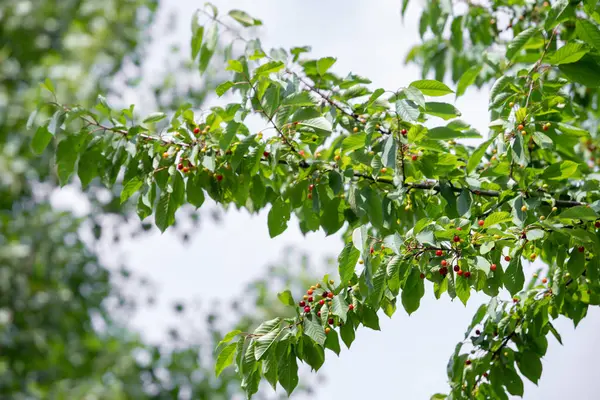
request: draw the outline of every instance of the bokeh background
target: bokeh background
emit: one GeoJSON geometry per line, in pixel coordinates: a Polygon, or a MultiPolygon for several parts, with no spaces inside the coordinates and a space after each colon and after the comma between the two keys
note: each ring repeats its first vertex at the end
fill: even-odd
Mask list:
{"type": "MultiPolygon", "coordinates": [[[[35,230],[48,230],[57,223],[51,222],[16,232],[14,221],[28,209],[51,205],[50,212],[69,211],[68,219],[81,218],[81,225],[73,229],[101,268],[108,268],[107,294],[98,307],[110,316],[90,318],[90,329],[99,332],[101,343],[107,336],[120,343],[115,351],[136,366],[113,378],[140,391],[100,392],[99,398],[172,398],[241,399],[232,370],[221,383],[211,376],[211,352],[220,335],[241,320],[250,327],[262,318],[282,311],[275,294],[286,285],[299,292],[308,282],[336,269],[330,261],[343,247],[339,236],[314,233],[303,236],[293,220],[284,234],[270,240],[264,213],[253,215],[232,209],[224,211],[208,201],[199,213],[189,209],[178,212],[178,225],[162,235],[155,227],[140,225],[127,206],[106,211],[114,194],[98,187],[82,191],[78,181],[59,189],[46,168],[52,163],[49,156],[34,167],[41,172],[32,175],[15,168],[14,161],[33,162],[24,141],[15,137],[23,129],[39,82],[47,74],[64,83],[64,71],[78,67],[87,85],[74,84],[63,93],[81,102],[103,89],[112,103],[139,106],[138,112],[147,113],[187,100],[204,108],[227,101],[215,98],[209,90],[223,73],[215,63],[207,78],[202,78],[188,63],[191,15],[203,2],[188,0],[162,0],[148,21],[124,19],[118,29],[90,40],[99,53],[110,41],[128,31],[140,43],[117,45],[112,57],[142,44],[143,52],[108,70],[99,68],[105,61],[95,59],[92,50],[67,52],[57,60],[47,60],[43,54],[30,54],[30,65],[24,65],[16,52],[2,52],[21,39],[7,22],[17,8],[23,21],[34,16],[40,23],[31,28],[35,33],[49,28],[51,18],[58,24],[99,23],[76,15],[81,4],[104,9],[99,15],[114,15],[115,9],[134,10],[143,1],[27,1],[5,0],[0,5],[0,108],[5,118],[0,120],[0,173],[0,194],[12,193],[12,201],[5,201],[1,209],[0,249],[16,237],[27,243],[35,230]],[[7,65],[11,58],[21,61],[12,68],[32,70],[12,87],[7,65]],[[18,93],[20,119],[8,118],[11,94],[18,93]],[[24,194],[11,189],[20,178],[29,189],[24,194]],[[139,365],[161,364],[150,373],[139,365]],[[185,354],[174,365],[172,353],[185,354]],[[69,19],[63,13],[77,9],[69,19]],[[142,392],[152,385],[151,394],[142,392]],[[137,28],[128,25],[135,20],[137,28]]],[[[446,391],[446,363],[457,341],[461,341],[465,329],[484,296],[472,296],[466,307],[445,297],[438,301],[428,290],[419,310],[409,317],[400,309],[391,320],[381,315],[381,332],[360,329],[351,350],[343,350],[339,357],[330,352],[323,368],[315,375],[304,369],[301,380],[306,386],[291,398],[329,399],[334,398],[359,399],[374,396],[384,399],[428,399],[433,393],[446,391]]],[[[313,57],[336,56],[335,73],[353,72],[371,78],[374,86],[395,89],[422,77],[417,67],[404,65],[404,56],[418,40],[419,1],[412,1],[404,19],[400,15],[401,0],[332,0],[328,1],[220,0],[213,3],[224,13],[232,8],[243,9],[264,22],[255,32],[265,48],[310,45],[313,57]]],[[[20,343],[16,337],[28,328],[50,338],[50,327],[41,319],[17,323],[22,313],[38,312],[30,303],[39,291],[30,283],[21,294],[23,306],[9,298],[19,290],[14,282],[20,262],[9,263],[7,250],[0,250],[0,278],[11,284],[0,284],[0,376],[0,394],[12,398],[35,398],[35,390],[25,395],[31,383],[45,379],[34,372],[46,368],[63,380],[70,372],[56,373],[52,363],[68,363],[69,337],[64,337],[63,350],[48,364],[27,366],[26,354],[39,358],[51,351],[35,344],[20,343]],[[31,346],[38,352],[25,353],[31,346]]],[[[600,354],[600,311],[591,307],[588,315],[575,330],[570,321],[560,320],[555,324],[563,338],[564,348],[551,338],[539,387],[526,381],[525,399],[597,399],[600,395],[600,373],[596,367],[600,354]]],[[[488,87],[478,91],[471,89],[455,103],[465,119],[484,134],[489,121],[487,111],[488,87]]],[[[113,366],[92,364],[88,373],[98,375],[94,382],[106,382],[113,366]]],[[[81,388],[72,398],[81,398],[92,389],[81,388]]],[[[270,387],[263,387],[262,397],[273,398],[270,387]]],[[[25,250],[19,261],[37,250],[35,246],[25,250]]],[[[44,387],[52,387],[55,381],[48,377],[44,387]]],[[[36,398],[48,398],[49,388],[36,398]]],[[[82,357],[93,357],[95,353],[82,352],[82,357]]]]}

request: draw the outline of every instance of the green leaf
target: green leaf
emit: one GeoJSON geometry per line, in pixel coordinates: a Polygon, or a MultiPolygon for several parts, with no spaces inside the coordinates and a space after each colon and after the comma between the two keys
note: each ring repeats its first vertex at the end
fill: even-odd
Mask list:
{"type": "Polygon", "coordinates": [[[51,134],[55,136],[59,134],[62,128],[62,124],[63,124],[66,118],[66,112],[62,110],[57,110],[53,115],[48,125],[47,129],[51,134]]]}
{"type": "Polygon", "coordinates": [[[356,264],[358,261],[360,256],[360,252],[355,248],[352,242],[346,244],[344,248],[338,257],[338,269],[341,281],[345,282],[349,281],[352,277],[354,273],[356,264]]]}
{"type": "Polygon", "coordinates": [[[356,150],[361,149],[365,147],[366,143],[367,133],[358,133],[356,134],[352,134],[345,138],[342,143],[342,149],[344,153],[347,153],[356,150]]]}
{"type": "Polygon", "coordinates": [[[473,172],[477,167],[480,163],[484,155],[489,147],[494,141],[497,135],[495,135],[487,141],[483,143],[473,152],[469,158],[467,165],[467,173],[469,174],[473,172]]]}
{"type": "Polygon", "coordinates": [[[403,89],[402,88],[402,92],[406,97],[407,99],[413,102],[419,106],[424,108],[425,106],[425,99],[421,91],[418,89],[414,87],[408,87],[403,89]]]}
{"type": "Polygon", "coordinates": [[[289,397],[293,391],[298,384],[298,371],[297,360],[295,354],[287,349],[288,346],[284,346],[286,347],[285,351],[280,351],[279,346],[277,350],[279,355],[281,353],[278,364],[278,368],[279,382],[286,391],[289,397]]]}
{"type": "Polygon", "coordinates": [[[201,74],[205,72],[215,51],[218,40],[218,27],[216,23],[212,23],[206,31],[205,41],[202,45],[200,52],[199,69],[201,74]]]}
{"type": "Polygon", "coordinates": [[[317,71],[319,75],[323,76],[336,61],[336,58],[330,57],[326,57],[324,58],[320,58],[317,62],[317,71]]]}
{"type": "Polygon", "coordinates": [[[379,331],[380,329],[379,323],[379,319],[375,310],[367,306],[363,306],[362,313],[362,321],[363,325],[371,329],[379,331]]]}
{"type": "Polygon", "coordinates": [[[452,105],[447,103],[433,102],[427,102],[426,105],[425,113],[431,115],[439,117],[445,120],[448,120],[457,117],[461,115],[460,111],[452,105]]]}
{"type": "Polygon", "coordinates": [[[215,89],[215,93],[220,97],[224,94],[230,89],[236,85],[234,83],[230,81],[226,81],[216,87],[218,88],[215,89]]]}
{"type": "Polygon", "coordinates": [[[570,257],[567,264],[567,269],[571,275],[572,279],[576,279],[582,274],[585,269],[585,252],[580,252],[578,248],[574,248],[570,253],[570,257]]]}
{"type": "Polygon", "coordinates": [[[504,374],[504,378],[503,382],[507,389],[509,393],[513,395],[522,397],[524,391],[523,384],[522,380],[515,370],[511,367],[507,368],[503,368],[502,370],[504,374]]]}
{"type": "Polygon", "coordinates": [[[78,157],[82,139],[80,135],[72,135],[74,136],[69,136],[59,142],[56,152],[56,156],[57,172],[60,184],[62,186],[66,185],[68,182],[75,169],[78,157]]]}
{"type": "Polygon", "coordinates": [[[165,118],[166,118],[166,114],[161,112],[156,112],[147,116],[143,121],[143,123],[150,123],[157,122],[165,118]]]}
{"type": "Polygon", "coordinates": [[[587,57],[583,57],[582,59],[574,63],[560,65],[559,68],[562,73],[567,76],[570,80],[592,88],[599,87],[600,85],[600,66],[594,59],[587,57]]]}
{"type": "Polygon", "coordinates": [[[291,208],[290,204],[286,202],[279,197],[273,204],[269,212],[268,217],[268,222],[269,234],[271,238],[275,237],[282,233],[287,229],[287,225],[290,218],[291,208]]]}
{"type": "Polygon", "coordinates": [[[416,268],[412,268],[411,272],[407,279],[404,287],[401,294],[401,298],[403,306],[409,315],[418,309],[420,305],[420,301],[424,294],[424,284],[423,279],[420,278],[420,271],[416,268]]]}
{"type": "Polygon", "coordinates": [[[286,290],[277,294],[278,298],[281,302],[282,304],[290,306],[295,306],[295,303],[290,290],[286,290]]]}
{"type": "Polygon", "coordinates": [[[466,305],[468,300],[470,296],[470,289],[469,280],[463,276],[455,275],[455,288],[456,294],[463,304],[466,305]]]}
{"type": "Polygon", "coordinates": [[[172,190],[163,190],[159,198],[156,209],[155,218],[155,225],[163,232],[170,226],[175,223],[175,211],[182,205],[185,194],[184,191],[184,183],[180,174],[176,173],[172,178],[172,190]]]}
{"type": "Polygon", "coordinates": [[[270,61],[266,63],[257,68],[254,72],[254,79],[263,75],[266,75],[277,72],[284,68],[284,63],[280,61],[270,61]]]}
{"type": "Polygon", "coordinates": [[[393,135],[388,135],[384,142],[383,151],[381,156],[382,160],[384,166],[390,168],[394,168],[396,164],[397,150],[396,140],[393,135]]]}
{"type": "Polygon", "coordinates": [[[411,83],[409,86],[414,87],[420,90],[424,94],[428,96],[434,96],[432,97],[443,96],[449,94],[454,93],[450,88],[443,83],[436,80],[419,80],[411,83]]]}
{"type": "Polygon", "coordinates": [[[242,331],[240,330],[233,330],[225,335],[222,340],[218,343],[217,347],[221,346],[221,345],[229,342],[238,335],[242,333],[242,331]]]}
{"type": "Polygon", "coordinates": [[[192,22],[192,30],[191,49],[192,55],[191,59],[195,61],[200,51],[202,44],[204,32],[204,27],[198,24],[198,12],[196,12],[193,17],[192,22]]]}
{"type": "Polygon", "coordinates": [[[575,62],[581,59],[589,50],[584,44],[575,42],[569,42],[557,50],[548,54],[545,60],[550,64],[558,65],[563,64],[567,64],[575,62]]]}
{"type": "Polygon", "coordinates": [[[318,371],[324,363],[325,359],[324,348],[316,343],[307,336],[302,336],[302,359],[310,366],[313,371],[318,371]]]}
{"type": "Polygon", "coordinates": [[[515,296],[514,295],[523,289],[525,279],[521,262],[520,254],[512,258],[505,272],[503,277],[503,281],[504,285],[511,295],[515,296]]]}
{"type": "Polygon", "coordinates": [[[541,376],[542,370],[542,364],[540,359],[538,355],[532,351],[526,350],[522,353],[520,353],[517,362],[520,372],[531,381],[536,384],[537,384],[541,376]]]}
{"type": "Polygon", "coordinates": [[[512,221],[512,217],[510,213],[508,212],[500,211],[502,212],[495,212],[491,214],[485,219],[484,224],[484,228],[488,228],[494,225],[506,222],[512,221]]]}
{"type": "Polygon", "coordinates": [[[235,72],[242,73],[244,72],[244,68],[242,63],[240,61],[236,60],[228,60],[228,64],[226,68],[225,69],[229,71],[233,71],[235,72]]]}
{"type": "Polygon", "coordinates": [[[527,240],[532,241],[542,239],[545,237],[545,232],[541,229],[534,229],[526,232],[526,234],[527,240]]]}
{"type": "Polygon", "coordinates": [[[480,138],[481,136],[477,131],[473,130],[462,131],[456,130],[446,127],[440,126],[442,127],[436,127],[428,130],[427,135],[428,138],[434,140],[447,140],[459,138],[480,138]]]}
{"type": "Polygon", "coordinates": [[[46,78],[43,84],[41,85],[44,87],[50,92],[53,94],[55,94],[55,88],[52,82],[49,78],[46,78]]]}
{"type": "Polygon", "coordinates": [[[557,0],[553,2],[552,7],[548,13],[546,19],[544,23],[544,29],[548,31],[555,27],[557,25],[561,15],[569,4],[569,0],[557,0]]]}
{"type": "Polygon", "coordinates": [[[254,348],[254,355],[256,360],[258,361],[264,358],[264,357],[271,347],[276,341],[280,334],[284,328],[277,324],[270,330],[266,333],[256,339],[256,344],[254,348]]]}
{"type": "Polygon", "coordinates": [[[341,350],[339,341],[339,337],[337,333],[334,329],[330,329],[332,330],[327,334],[327,338],[325,342],[325,347],[331,350],[338,355],[340,354],[341,350]]]}
{"type": "Polygon", "coordinates": [[[600,50],[600,30],[597,25],[588,20],[584,19],[578,19],[576,24],[576,28],[575,32],[580,39],[584,41],[598,50],[600,50]]]}
{"type": "Polygon", "coordinates": [[[565,180],[571,177],[577,173],[578,164],[569,160],[565,160],[560,162],[555,163],[544,169],[542,174],[542,178],[556,181],[565,180]]]}
{"type": "Polygon", "coordinates": [[[39,126],[36,131],[32,140],[31,144],[31,148],[34,153],[38,155],[42,154],[51,141],[53,137],[52,133],[48,130],[46,126],[39,126]]]}
{"type": "Polygon", "coordinates": [[[261,21],[252,17],[245,12],[240,10],[232,10],[227,14],[239,23],[245,27],[256,26],[262,25],[261,21]]]}
{"type": "Polygon", "coordinates": [[[224,369],[233,363],[237,343],[230,343],[222,349],[217,358],[215,365],[215,374],[217,377],[221,374],[224,369]]]}
{"type": "Polygon", "coordinates": [[[557,129],[561,131],[563,134],[571,136],[582,137],[586,137],[590,135],[589,132],[581,128],[566,124],[562,123],[558,123],[557,125],[557,129]]]}
{"type": "Polygon", "coordinates": [[[317,321],[307,317],[305,318],[303,323],[305,334],[321,346],[325,346],[324,345],[326,339],[326,335],[324,331],[324,327],[320,325],[317,321]]]}
{"type": "Polygon", "coordinates": [[[526,44],[530,39],[540,32],[538,27],[533,26],[524,30],[515,37],[507,47],[506,56],[507,59],[512,60],[520,51],[526,44]]]}
{"type": "Polygon", "coordinates": [[[465,93],[467,88],[475,82],[477,77],[482,70],[482,66],[478,65],[474,65],[466,71],[463,74],[459,80],[457,87],[456,96],[457,98],[465,93]]]}
{"type": "Polygon", "coordinates": [[[134,176],[134,177],[125,183],[121,192],[120,198],[121,204],[127,200],[142,187],[143,183],[142,178],[138,176],[134,176]]]}
{"type": "Polygon", "coordinates": [[[332,132],[332,125],[330,121],[323,117],[313,118],[304,120],[299,122],[298,126],[301,127],[305,126],[314,129],[318,131],[323,131],[328,133],[332,132]]]}
{"type": "Polygon", "coordinates": [[[277,356],[276,351],[270,351],[267,355],[263,361],[263,374],[265,378],[269,383],[274,390],[276,390],[278,377],[277,360],[277,356]]]}
{"type": "Polygon", "coordinates": [[[348,322],[344,324],[343,324],[341,328],[340,329],[340,334],[341,336],[343,341],[348,349],[350,348],[352,343],[355,339],[355,333],[354,329],[353,324],[352,322],[348,322]]]}
{"type": "Polygon", "coordinates": [[[347,304],[343,297],[339,295],[333,297],[332,302],[331,310],[331,314],[338,316],[345,324],[347,317],[348,306],[347,304]]]}
{"type": "Polygon", "coordinates": [[[585,221],[594,221],[599,218],[597,213],[591,208],[584,206],[577,206],[569,208],[558,215],[558,218],[565,219],[579,219],[585,221]]]}
{"type": "Polygon", "coordinates": [[[535,143],[539,146],[544,149],[552,149],[553,147],[553,143],[551,139],[546,135],[540,132],[534,132],[533,135],[533,139],[535,143]]]}
{"type": "Polygon", "coordinates": [[[420,114],[420,112],[417,105],[411,101],[404,99],[402,99],[395,102],[396,111],[402,120],[406,121],[413,122],[417,120],[420,114]]]}
{"type": "Polygon", "coordinates": [[[187,201],[192,205],[198,208],[202,206],[205,200],[204,192],[202,187],[201,176],[197,175],[187,179],[186,188],[187,201]]]}

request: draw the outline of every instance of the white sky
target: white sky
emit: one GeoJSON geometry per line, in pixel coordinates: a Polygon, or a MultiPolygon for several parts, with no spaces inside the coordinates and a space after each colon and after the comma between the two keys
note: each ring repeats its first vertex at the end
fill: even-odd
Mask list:
{"type": "MultiPolygon", "coordinates": [[[[140,315],[132,322],[149,339],[158,340],[172,319],[170,305],[173,299],[192,298],[227,300],[231,293],[240,293],[251,279],[262,276],[265,265],[280,260],[282,248],[290,244],[309,253],[315,262],[327,255],[337,255],[343,246],[338,236],[326,238],[321,232],[303,237],[293,220],[285,233],[274,239],[269,238],[265,213],[252,217],[246,212],[230,211],[219,225],[205,219],[189,245],[183,246],[175,235],[154,233],[144,238],[126,242],[127,264],[158,283],[160,302],[158,308],[140,315]]],[[[400,16],[400,0],[361,1],[357,0],[251,1],[217,0],[216,4],[222,13],[232,8],[243,9],[264,22],[260,37],[265,48],[311,45],[314,57],[335,56],[338,60],[333,69],[342,74],[351,71],[372,79],[374,87],[397,88],[420,78],[417,67],[402,64],[408,49],[418,41],[419,2],[412,1],[404,23],[400,16]]],[[[451,303],[447,297],[437,302],[429,289],[419,310],[409,318],[400,306],[392,319],[381,316],[381,332],[360,328],[351,350],[343,350],[339,358],[329,351],[325,366],[318,372],[327,378],[326,384],[319,385],[313,399],[358,399],[373,396],[382,399],[428,399],[434,392],[447,392],[446,365],[449,357],[480,303],[488,298],[474,295],[466,308],[458,301],[451,303]]],[[[600,312],[593,308],[575,332],[570,321],[560,320],[556,324],[563,337],[564,348],[551,337],[548,352],[543,361],[544,371],[538,388],[526,380],[525,399],[597,399],[600,391],[600,375],[595,367],[600,356],[600,312]]],[[[167,0],[156,29],[160,31],[166,22],[165,9],[177,12],[177,34],[181,39],[183,54],[189,54],[190,16],[204,1],[167,0]]],[[[466,120],[484,133],[488,121],[487,94],[470,91],[456,103],[466,120]]]]}

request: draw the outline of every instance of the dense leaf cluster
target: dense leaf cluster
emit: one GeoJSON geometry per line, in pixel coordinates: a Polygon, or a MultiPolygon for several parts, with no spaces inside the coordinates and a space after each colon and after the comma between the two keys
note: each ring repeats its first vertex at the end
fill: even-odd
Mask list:
{"type": "MultiPolygon", "coordinates": [[[[321,229],[330,235],[344,228],[345,246],[338,259],[340,278],[334,281],[326,277],[300,299],[287,292],[280,293],[280,301],[296,309],[296,317],[270,319],[251,333],[233,331],[218,345],[217,375],[234,362],[249,398],[255,393],[262,378],[291,392],[298,385],[298,361],[319,370],[325,359],[325,349],[340,353],[339,337],[349,348],[360,325],[379,330],[378,310],[392,317],[399,301],[408,313],[415,312],[428,286],[437,298],[446,295],[466,303],[474,289],[492,297],[478,312],[448,363],[449,398],[499,398],[524,394],[521,375],[537,383],[550,332],[561,341],[550,320],[562,315],[578,323],[591,305],[600,304],[600,202],[597,106],[599,78],[600,18],[595,1],[556,1],[551,3],[493,1],[487,6],[468,3],[455,10],[450,1],[428,1],[419,25],[423,42],[411,51],[406,61],[420,63],[424,78],[393,91],[370,87],[370,79],[351,73],[343,77],[331,71],[336,58],[308,59],[309,47],[265,51],[258,39],[244,40],[244,56],[229,58],[225,67],[232,77],[217,87],[216,94],[233,99],[228,105],[201,111],[186,103],[171,115],[157,112],[138,122],[131,109],[113,109],[102,96],[93,110],[53,103],[54,115],[38,126],[32,147],[40,153],[52,138],[59,140],[56,161],[60,182],[66,183],[76,173],[84,185],[97,178],[110,187],[124,170],[123,202],[135,194],[140,218],[151,217],[162,231],[174,223],[177,209],[187,202],[200,208],[208,196],[225,207],[232,205],[255,213],[269,205],[268,226],[272,238],[284,232],[293,214],[304,233],[321,229]],[[492,82],[489,106],[491,118],[487,140],[474,149],[461,140],[483,136],[461,118],[450,96],[461,96],[471,85],[492,82]],[[257,133],[250,129],[250,116],[261,118],[268,127],[257,133]],[[546,267],[527,279],[527,267],[539,258],[546,267]],[[456,92],[443,83],[449,66],[456,92]]],[[[206,28],[193,22],[192,52],[203,71],[221,34],[234,31],[228,19],[247,27],[262,23],[239,10],[220,18],[213,6],[206,28]]]]}

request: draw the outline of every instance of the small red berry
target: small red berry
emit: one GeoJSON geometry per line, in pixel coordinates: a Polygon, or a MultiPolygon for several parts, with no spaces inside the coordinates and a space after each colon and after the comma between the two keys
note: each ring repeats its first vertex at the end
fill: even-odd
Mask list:
{"type": "Polygon", "coordinates": [[[456,264],[453,268],[455,272],[458,272],[460,269],[461,268],[457,265],[456,264]]]}
{"type": "Polygon", "coordinates": [[[329,318],[328,320],[328,324],[330,324],[330,325],[334,324],[334,320],[333,318],[329,318]]]}
{"type": "Polygon", "coordinates": [[[354,309],[354,305],[352,304],[351,304],[348,306],[349,310],[353,310],[354,309]]]}
{"type": "Polygon", "coordinates": [[[301,150],[297,153],[301,156],[304,157],[305,156],[305,152],[302,150],[301,150]]]}
{"type": "Polygon", "coordinates": [[[509,262],[511,259],[511,257],[510,256],[506,256],[504,257],[505,261],[509,262]]]}
{"type": "Polygon", "coordinates": [[[578,249],[579,252],[584,252],[585,250],[586,249],[582,246],[581,245],[578,249]]]}
{"type": "Polygon", "coordinates": [[[476,335],[480,335],[481,333],[481,331],[479,330],[477,330],[475,331],[476,335]]]}
{"type": "Polygon", "coordinates": [[[454,235],[453,241],[457,243],[460,242],[460,237],[456,235],[455,237],[454,235]]]}
{"type": "Polygon", "coordinates": [[[472,361],[471,363],[471,360],[466,360],[465,363],[467,365],[471,365],[472,361]]]}
{"type": "Polygon", "coordinates": [[[307,290],[307,293],[309,296],[313,294],[313,290],[312,289],[308,289],[310,290],[307,290]]]}
{"type": "Polygon", "coordinates": [[[314,299],[312,296],[307,299],[309,303],[310,302],[313,302],[314,300],[314,299]]]}
{"type": "Polygon", "coordinates": [[[178,169],[181,170],[184,168],[183,164],[181,163],[180,162],[177,166],[178,169]]]}
{"type": "Polygon", "coordinates": [[[268,151],[264,151],[263,154],[264,157],[267,158],[271,155],[270,154],[268,151]]]}
{"type": "Polygon", "coordinates": [[[306,302],[304,301],[300,301],[299,305],[300,307],[304,307],[306,306],[306,302]]]}
{"type": "Polygon", "coordinates": [[[370,254],[373,254],[374,252],[375,251],[373,246],[371,246],[370,249],[370,254]]]}
{"type": "Polygon", "coordinates": [[[519,124],[517,128],[519,131],[523,130],[524,128],[523,124],[519,124]]]}
{"type": "Polygon", "coordinates": [[[462,270],[458,270],[457,273],[458,276],[462,276],[464,272],[462,270]]]}
{"type": "Polygon", "coordinates": [[[318,311],[317,314],[318,317],[321,317],[321,311],[318,311]]]}
{"type": "Polygon", "coordinates": [[[448,262],[446,260],[442,260],[441,263],[441,264],[443,267],[447,266],[448,262]]]}
{"type": "Polygon", "coordinates": [[[595,223],[595,227],[598,228],[600,228],[600,221],[596,221],[595,223]]]}
{"type": "Polygon", "coordinates": [[[305,308],[304,306],[304,311],[305,313],[309,313],[311,309],[310,306],[306,306],[305,308]]]}
{"type": "Polygon", "coordinates": [[[478,223],[479,226],[482,227],[484,226],[485,222],[484,220],[479,220],[478,223]]]}
{"type": "Polygon", "coordinates": [[[514,303],[518,303],[519,301],[519,299],[515,297],[512,299],[514,303]]]}
{"type": "Polygon", "coordinates": [[[406,129],[402,129],[401,132],[401,134],[405,136],[406,134],[407,136],[407,130],[406,129]]]}
{"type": "Polygon", "coordinates": [[[437,250],[435,254],[437,255],[435,256],[441,256],[443,255],[443,251],[441,250],[437,250]]]}
{"type": "Polygon", "coordinates": [[[313,198],[312,193],[308,193],[307,198],[310,200],[313,198]]]}
{"type": "Polygon", "coordinates": [[[549,281],[548,280],[547,278],[543,278],[542,281],[543,284],[545,284],[549,281]]]}
{"type": "Polygon", "coordinates": [[[418,157],[417,155],[412,155],[411,159],[413,160],[411,161],[417,161],[418,157]]]}
{"type": "Polygon", "coordinates": [[[469,278],[471,276],[471,272],[469,271],[465,271],[464,274],[465,278],[469,278]]]}
{"type": "Polygon", "coordinates": [[[424,273],[420,273],[420,279],[425,279],[425,274],[424,273]]]}
{"type": "Polygon", "coordinates": [[[182,172],[184,173],[188,173],[190,171],[189,167],[183,167],[182,172]]]}
{"type": "Polygon", "coordinates": [[[325,303],[325,301],[326,300],[323,299],[319,300],[319,304],[322,305],[326,304],[325,303]]]}
{"type": "Polygon", "coordinates": [[[324,297],[322,298],[327,298],[328,294],[327,290],[326,292],[325,290],[322,295],[324,297]]]}
{"type": "Polygon", "coordinates": [[[462,231],[462,227],[457,227],[456,230],[458,231],[462,231]]]}
{"type": "Polygon", "coordinates": [[[194,128],[193,132],[194,134],[198,134],[200,131],[201,130],[197,127],[195,128],[194,128]]]}
{"type": "Polygon", "coordinates": [[[217,182],[218,181],[222,181],[223,179],[223,175],[220,174],[216,175],[217,182]]]}
{"type": "Polygon", "coordinates": [[[312,185],[311,183],[308,188],[309,191],[313,191],[314,187],[313,183],[312,185]]]}
{"type": "Polygon", "coordinates": [[[329,292],[327,296],[329,299],[332,299],[334,296],[335,295],[331,292],[329,292]]]}
{"type": "Polygon", "coordinates": [[[495,264],[491,264],[490,269],[491,271],[495,271],[497,269],[497,265],[495,264]]]}
{"type": "Polygon", "coordinates": [[[488,373],[486,372],[484,372],[483,375],[483,377],[487,378],[488,377],[488,373]]]}
{"type": "Polygon", "coordinates": [[[445,267],[441,267],[439,271],[441,275],[446,275],[448,273],[448,269],[445,267]]]}

